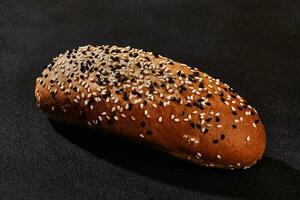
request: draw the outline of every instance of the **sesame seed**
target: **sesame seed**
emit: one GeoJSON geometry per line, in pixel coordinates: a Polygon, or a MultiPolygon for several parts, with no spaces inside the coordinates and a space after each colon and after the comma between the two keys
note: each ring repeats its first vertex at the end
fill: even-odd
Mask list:
{"type": "Polygon", "coordinates": [[[142,102],[140,105],[140,109],[143,109],[144,105],[142,102]]]}
{"type": "Polygon", "coordinates": [[[118,121],[118,117],[116,116],[114,116],[114,120],[118,121]]]}
{"type": "Polygon", "coordinates": [[[256,124],[254,122],[252,123],[253,127],[257,128],[256,124]]]}
{"type": "Polygon", "coordinates": [[[162,118],[161,115],[158,119],[159,122],[162,122],[162,118]]]}
{"type": "Polygon", "coordinates": [[[135,121],[135,117],[133,116],[131,116],[132,121],[135,121]]]}
{"type": "Polygon", "coordinates": [[[246,141],[250,142],[248,141],[250,141],[250,136],[247,136],[246,141]]]}
{"type": "Polygon", "coordinates": [[[140,137],[143,138],[144,138],[144,135],[143,134],[139,134],[140,137]]]}
{"type": "Polygon", "coordinates": [[[217,158],[220,159],[221,159],[221,155],[217,155],[217,158]]]}
{"type": "Polygon", "coordinates": [[[175,122],[179,122],[181,120],[177,118],[174,118],[174,119],[175,122]]]}

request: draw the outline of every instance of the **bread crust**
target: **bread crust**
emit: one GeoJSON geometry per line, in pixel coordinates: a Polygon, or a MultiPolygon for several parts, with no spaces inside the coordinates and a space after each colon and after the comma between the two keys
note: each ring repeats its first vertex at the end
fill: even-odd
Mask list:
{"type": "Polygon", "coordinates": [[[128,47],[106,46],[94,46],[88,45],[59,55],[53,62],[44,69],[41,77],[37,78],[35,92],[37,104],[50,118],[59,121],[86,127],[102,129],[134,141],[142,142],[176,157],[188,160],[201,165],[227,169],[248,168],[261,158],[265,149],[266,142],[265,129],[255,109],[227,85],[199,70],[156,54],[128,47]]]}

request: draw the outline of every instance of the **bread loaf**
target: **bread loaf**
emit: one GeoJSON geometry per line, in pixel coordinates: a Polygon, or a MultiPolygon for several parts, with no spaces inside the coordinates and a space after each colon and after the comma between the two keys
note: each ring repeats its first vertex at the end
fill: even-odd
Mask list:
{"type": "Polygon", "coordinates": [[[104,130],[137,142],[142,142],[162,151],[179,158],[188,160],[201,165],[220,168],[231,169],[242,168],[247,169],[262,157],[266,143],[266,139],[264,127],[255,109],[251,106],[229,86],[199,70],[154,53],[128,47],[106,46],[94,46],[88,45],[64,53],[53,59],[52,63],[45,67],[41,77],[37,77],[35,92],[37,104],[51,119],[72,124],[104,130]]]}

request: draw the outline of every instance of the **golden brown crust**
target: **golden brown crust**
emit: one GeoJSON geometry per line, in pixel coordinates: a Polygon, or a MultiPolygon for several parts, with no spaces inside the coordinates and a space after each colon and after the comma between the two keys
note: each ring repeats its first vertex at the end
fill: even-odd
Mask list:
{"type": "Polygon", "coordinates": [[[265,148],[266,141],[264,128],[256,111],[241,97],[232,91],[229,86],[200,71],[196,68],[192,68],[164,57],[128,47],[104,46],[84,46],[55,58],[52,63],[43,71],[43,76],[37,79],[35,93],[38,105],[53,119],[88,127],[104,129],[132,140],[144,142],[172,155],[181,158],[186,159],[201,165],[223,168],[247,168],[261,158],[265,148]]]}

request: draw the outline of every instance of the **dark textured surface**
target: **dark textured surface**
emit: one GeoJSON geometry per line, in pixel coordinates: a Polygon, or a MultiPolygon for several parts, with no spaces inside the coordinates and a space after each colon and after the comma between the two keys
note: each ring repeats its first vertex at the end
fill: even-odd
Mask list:
{"type": "Polygon", "coordinates": [[[300,77],[299,46],[300,8],[299,1],[281,1],[277,0],[255,1],[222,1],[216,0],[194,1],[61,1],[20,1],[0,0],[0,87],[1,95],[0,124],[0,199],[195,199],[300,199],[300,77]],[[264,158],[257,166],[245,171],[226,171],[202,168],[160,154],[154,151],[103,134],[51,122],[46,117],[35,105],[34,96],[35,79],[41,72],[43,66],[48,64],[57,53],[86,44],[115,44],[140,48],[153,51],[193,66],[200,66],[201,70],[228,83],[258,109],[267,130],[267,150],[264,158]]]}

